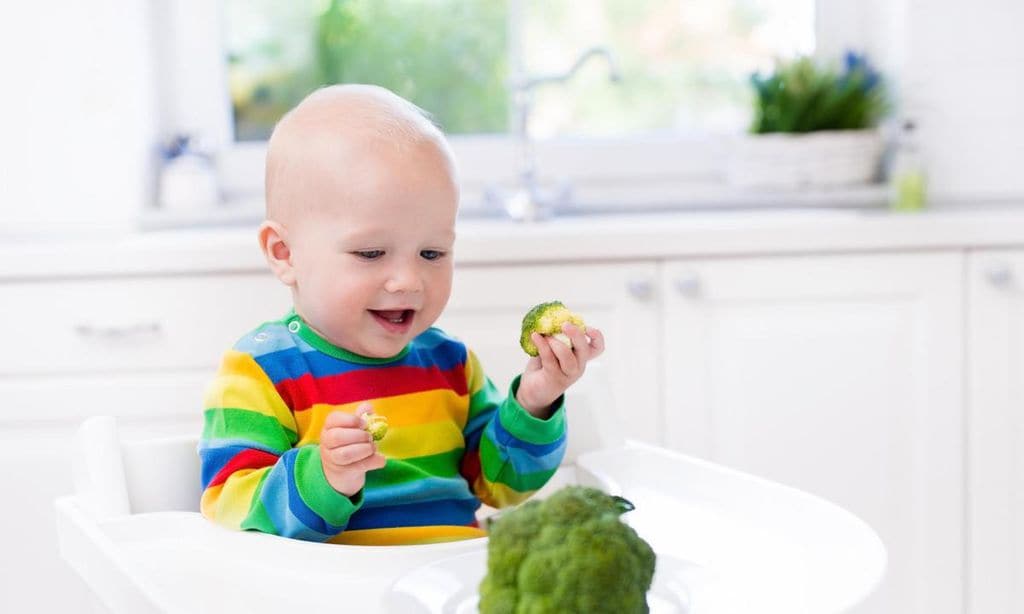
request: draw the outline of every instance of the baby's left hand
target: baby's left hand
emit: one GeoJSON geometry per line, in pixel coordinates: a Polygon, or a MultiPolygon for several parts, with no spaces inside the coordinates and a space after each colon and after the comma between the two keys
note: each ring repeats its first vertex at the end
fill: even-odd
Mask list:
{"type": "Polygon", "coordinates": [[[605,345],[602,333],[596,328],[588,326],[585,334],[577,327],[571,324],[565,324],[562,329],[572,342],[572,350],[559,340],[533,333],[531,337],[540,355],[529,360],[520,381],[516,399],[523,408],[536,417],[544,419],[550,415],[550,405],[583,375],[588,361],[598,356],[604,351],[605,345]]]}

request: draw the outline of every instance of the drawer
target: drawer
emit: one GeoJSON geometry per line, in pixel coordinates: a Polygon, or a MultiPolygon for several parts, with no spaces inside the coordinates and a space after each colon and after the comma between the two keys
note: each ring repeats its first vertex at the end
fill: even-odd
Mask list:
{"type": "Polygon", "coordinates": [[[247,331],[266,320],[280,318],[291,305],[289,290],[269,274],[227,274],[203,276],[88,279],[0,284],[0,316],[5,324],[5,349],[0,355],[0,375],[139,372],[181,368],[215,368],[222,353],[247,331]]]}
{"type": "Polygon", "coordinates": [[[176,425],[187,425],[186,432],[198,433],[202,429],[204,392],[214,375],[207,369],[177,371],[171,370],[148,373],[131,373],[95,375],[55,375],[0,378],[0,398],[4,399],[6,411],[0,413],[0,440],[13,429],[36,433],[38,439],[67,436],[86,418],[99,415],[116,416],[120,424],[157,430],[176,425]]]}

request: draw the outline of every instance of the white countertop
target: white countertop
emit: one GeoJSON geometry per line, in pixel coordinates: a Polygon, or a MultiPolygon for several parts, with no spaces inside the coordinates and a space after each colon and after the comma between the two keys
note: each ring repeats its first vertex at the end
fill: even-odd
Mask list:
{"type": "MultiPolygon", "coordinates": [[[[1024,205],[1016,207],[955,209],[914,214],[897,214],[876,210],[796,210],[645,213],[630,215],[615,214],[565,217],[533,224],[524,224],[501,220],[460,220],[455,255],[458,265],[471,266],[532,262],[563,262],[776,254],[1024,247],[1024,205]]],[[[236,227],[154,231],[70,238],[7,238],[0,250],[0,280],[23,280],[56,277],[263,271],[267,269],[256,242],[255,227],[236,227]]]]}

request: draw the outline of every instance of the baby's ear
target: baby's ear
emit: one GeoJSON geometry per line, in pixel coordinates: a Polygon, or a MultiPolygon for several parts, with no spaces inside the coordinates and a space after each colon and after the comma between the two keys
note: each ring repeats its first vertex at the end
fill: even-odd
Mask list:
{"type": "Polygon", "coordinates": [[[281,282],[288,286],[293,286],[295,282],[294,270],[291,261],[290,249],[287,244],[285,230],[279,223],[268,220],[262,223],[258,232],[258,240],[265,257],[272,271],[281,282]]]}

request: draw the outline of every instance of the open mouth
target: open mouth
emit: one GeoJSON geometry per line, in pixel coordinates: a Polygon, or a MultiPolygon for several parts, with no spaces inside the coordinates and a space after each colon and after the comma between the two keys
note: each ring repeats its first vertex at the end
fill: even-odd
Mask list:
{"type": "Polygon", "coordinates": [[[409,328],[416,312],[412,309],[402,309],[400,310],[369,310],[376,320],[387,330],[394,332],[403,332],[409,328]]]}

